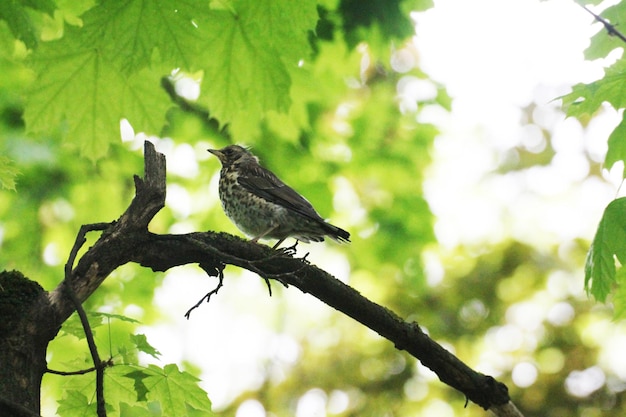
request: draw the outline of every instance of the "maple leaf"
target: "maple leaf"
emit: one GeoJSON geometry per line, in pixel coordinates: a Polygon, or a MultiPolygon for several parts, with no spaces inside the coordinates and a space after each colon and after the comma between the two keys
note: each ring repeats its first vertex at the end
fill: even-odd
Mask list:
{"type": "Polygon", "coordinates": [[[616,281],[616,274],[615,257],[622,265],[626,265],[626,218],[624,214],[626,210],[626,198],[620,198],[613,201],[606,207],[586,259],[585,270],[585,287],[598,301],[604,301],[611,290],[613,285],[616,281]]]}
{"type": "Polygon", "coordinates": [[[170,71],[176,67],[191,71],[199,67],[196,58],[200,54],[201,33],[194,24],[193,15],[209,12],[208,2],[197,0],[125,0],[127,1],[103,2],[83,15],[84,28],[81,34],[84,44],[96,46],[125,73],[131,74],[151,65],[153,61],[153,53],[158,52],[158,64],[170,71]]]}
{"type": "Polygon", "coordinates": [[[300,59],[309,58],[308,32],[314,29],[317,18],[315,3],[309,0],[296,3],[284,0],[270,1],[237,0],[224,10],[214,10],[198,18],[199,29],[205,34],[206,41],[202,49],[205,62],[200,101],[206,103],[212,114],[223,124],[229,124],[231,133],[236,137],[248,137],[257,133],[259,120],[269,111],[287,112],[291,104],[290,93],[291,82],[290,71],[296,69],[300,59]]]}
{"type": "MultiPolygon", "coordinates": [[[[105,155],[110,144],[120,140],[119,126],[121,118],[126,118],[140,130],[155,133],[159,132],[164,122],[169,100],[165,92],[160,89],[160,77],[148,70],[129,76],[103,55],[102,50],[83,45],[77,33],[67,33],[61,40],[43,44],[33,58],[33,65],[38,75],[29,95],[24,114],[27,130],[32,133],[44,132],[64,122],[66,131],[65,137],[68,144],[80,148],[81,154],[95,160],[105,155]]],[[[75,28],[68,28],[68,32],[80,31],[75,28]]]]}

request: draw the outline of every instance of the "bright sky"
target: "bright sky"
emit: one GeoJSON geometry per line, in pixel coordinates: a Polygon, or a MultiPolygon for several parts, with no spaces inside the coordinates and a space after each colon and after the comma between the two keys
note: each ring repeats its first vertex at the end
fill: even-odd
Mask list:
{"type": "Polygon", "coordinates": [[[461,0],[438,0],[434,9],[417,16],[417,34],[415,42],[420,54],[422,68],[435,79],[443,83],[454,98],[453,112],[441,122],[443,133],[436,143],[436,160],[426,190],[429,201],[438,218],[437,236],[444,245],[451,246],[464,242],[499,240],[502,235],[512,235],[522,241],[539,245],[537,238],[559,239],[577,237],[591,238],[596,224],[577,220],[598,218],[604,206],[614,197],[616,187],[590,180],[579,183],[587,174],[590,167],[583,152],[588,152],[599,162],[603,160],[608,135],[618,121],[616,112],[607,111],[584,130],[575,119],[565,119],[554,99],[568,92],[572,84],[594,80],[602,76],[602,62],[584,62],[582,51],[588,46],[590,36],[599,29],[599,24],[591,25],[593,18],[572,0],[531,1],[527,0],[481,0],[469,2],[461,0]],[[539,127],[553,132],[552,143],[558,154],[549,166],[533,168],[527,172],[504,177],[488,175],[506,158],[516,158],[515,146],[539,150],[546,146],[539,127]],[[521,108],[535,102],[533,115],[537,126],[523,126],[521,108]]]}
{"type": "Polygon", "coordinates": [[[598,28],[591,26],[592,17],[572,0],[550,0],[546,1],[518,0],[478,0],[470,2],[459,0],[437,0],[433,9],[417,15],[417,33],[416,42],[422,54],[422,68],[434,78],[444,82],[450,93],[461,101],[455,104],[459,107],[471,106],[482,110],[496,110],[504,103],[508,105],[526,105],[534,98],[538,86],[561,86],[583,81],[590,81],[602,75],[597,66],[582,59],[582,52],[589,42],[589,38],[598,28]]]}
{"type": "MultiPolygon", "coordinates": [[[[425,188],[430,203],[438,218],[436,232],[443,245],[451,247],[459,243],[496,240],[509,235],[538,246],[579,236],[590,239],[603,208],[614,196],[615,188],[600,181],[583,181],[590,167],[582,156],[585,149],[601,160],[606,147],[606,138],[617,121],[613,111],[584,129],[575,120],[565,119],[551,100],[566,92],[573,83],[594,80],[602,75],[601,65],[584,62],[582,52],[596,27],[591,27],[592,18],[571,0],[474,0],[435,0],[435,9],[416,16],[417,28],[416,44],[422,69],[447,87],[455,100],[451,115],[432,114],[432,118],[441,124],[443,133],[436,143],[434,155],[436,160],[425,188]],[[536,129],[522,126],[520,106],[528,106],[534,100],[537,104],[535,119],[553,132],[558,156],[551,165],[504,178],[488,175],[506,157],[511,157],[510,149],[522,143],[529,149],[541,149],[542,140],[536,129]]],[[[216,408],[227,405],[241,390],[258,388],[264,374],[275,372],[299,359],[299,348],[291,336],[298,332],[283,308],[300,317],[318,318],[327,315],[328,309],[315,300],[294,290],[273,296],[288,298],[287,307],[280,307],[266,296],[263,281],[248,274],[232,281],[210,303],[195,311],[188,322],[182,316],[190,304],[190,294],[175,296],[183,288],[207,288],[213,283],[194,269],[177,269],[169,272],[155,301],[164,311],[179,312],[169,324],[144,329],[150,342],[162,352],[164,363],[189,360],[203,367],[203,382],[216,408]],[[277,336],[266,324],[270,322],[287,321],[280,326],[292,332],[277,336]],[[262,309],[258,309],[258,297],[267,297],[262,309]]],[[[250,402],[240,409],[236,417],[264,417],[261,404],[250,402]]],[[[519,384],[532,382],[533,366],[520,363],[519,384]]],[[[303,404],[295,417],[307,417],[314,407],[303,404]]],[[[334,256],[321,246],[310,246],[322,256],[334,256]]],[[[316,402],[320,397],[312,392],[301,400],[316,402]]],[[[341,267],[335,274],[342,276],[346,271],[341,267]]]]}

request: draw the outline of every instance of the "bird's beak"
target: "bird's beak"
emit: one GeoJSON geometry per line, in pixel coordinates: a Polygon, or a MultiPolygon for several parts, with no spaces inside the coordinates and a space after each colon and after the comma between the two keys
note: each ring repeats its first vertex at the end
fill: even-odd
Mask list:
{"type": "Polygon", "coordinates": [[[214,149],[208,149],[208,151],[216,156],[217,156],[220,161],[223,161],[223,154],[220,150],[214,149]]]}

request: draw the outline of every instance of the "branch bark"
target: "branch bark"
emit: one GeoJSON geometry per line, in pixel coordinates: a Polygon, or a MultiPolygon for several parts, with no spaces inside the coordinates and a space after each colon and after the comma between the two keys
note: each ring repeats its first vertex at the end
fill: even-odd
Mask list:
{"type": "Polygon", "coordinates": [[[149,232],[147,227],[153,216],[165,205],[165,157],[155,151],[151,143],[145,142],[145,179],[135,176],[136,194],[126,212],[106,229],[98,240],[82,257],[72,272],[72,280],[66,280],[46,297],[45,310],[49,313],[46,327],[48,340],[52,339],[61,325],[75,309],[63,286],[72,285],[73,291],[81,302],[87,299],[113,270],[128,262],[134,262],[158,272],[180,265],[196,263],[211,276],[220,276],[227,264],[247,269],[266,279],[273,279],[287,286],[291,285],[315,297],[373,330],[392,342],[399,349],[405,350],[437,374],[441,381],[462,392],[468,399],[499,416],[522,416],[510,401],[506,386],[491,377],[474,371],[426,335],[415,322],[406,322],[391,311],[363,297],[360,293],[303,259],[294,258],[288,251],[278,251],[223,233],[206,232],[177,235],[158,235],[149,232]]]}

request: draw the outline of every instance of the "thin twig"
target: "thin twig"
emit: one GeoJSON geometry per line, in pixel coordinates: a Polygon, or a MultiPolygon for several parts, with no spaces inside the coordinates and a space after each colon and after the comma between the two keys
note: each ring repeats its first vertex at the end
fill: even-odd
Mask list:
{"type": "Polygon", "coordinates": [[[270,298],[271,296],[272,298],[272,291],[271,284],[269,278],[262,276],[261,278],[264,280],[267,286],[270,298]]]}
{"type": "MultiPolygon", "coordinates": [[[[212,252],[216,257],[232,264],[239,265],[259,275],[266,283],[270,298],[272,294],[270,279],[274,279],[287,287],[289,286],[281,280],[282,277],[296,273],[309,264],[307,259],[308,253],[302,258],[303,265],[295,270],[289,272],[277,274],[269,274],[265,273],[254,265],[264,263],[276,256],[274,254],[270,257],[252,261],[232,256],[218,250],[214,247],[194,238],[190,238],[196,244],[203,248],[208,252],[212,252]]],[[[219,282],[215,289],[206,294],[193,306],[185,313],[185,317],[189,319],[191,312],[200,306],[204,301],[209,302],[212,295],[216,294],[223,285],[223,267],[218,273],[219,282]]],[[[295,253],[298,240],[294,245],[285,249],[281,249],[276,252],[292,257],[295,253]]]]}
{"type": "Polygon", "coordinates": [[[209,302],[212,295],[216,294],[223,285],[224,276],[223,274],[223,270],[220,269],[218,277],[219,282],[215,288],[206,294],[193,306],[188,310],[185,314],[186,319],[189,320],[191,312],[197,308],[206,300],[207,304],[209,302]]]}
{"type": "Polygon", "coordinates": [[[616,26],[612,24],[605,19],[591,11],[590,9],[583,5],[578,4],[595,18],[595,20],[603,24],[609,36],[616,36],[626,43],[626,37],[614,27],[616,26]]]}
{"type": "MultiPolygon", "coordinates": [[[[267,279],[265,274],[259,269],[254,266],[254,263],[261,262],[268,260],[270,258],[261,259],[257,261],[250,261],[237,257],[228,254],[218,250],[214,247],[200,240],[190,237],[190,238],[195,244],[209,252],[213,253],[216,257],[216,258],[232,264],[242,266],[251,271],[257,274],[264,279],[267,279]]],[[[268,276],[268,278],[276,278],[273,276],[268,276]]],[[[270,289],[270,297],[271,295],[271,287],[270,289]]]]}
{"type": "Polygon", "coordinates": [[[112,223],[94,223],[96,224],[83,225],[78,232],[75,243],[71,251],[67,262],[65,266],[65,279],[66,283],[65,288],[69,297],[74,305],[81,321],[93,361],[96,373],[97,416],[102,417],[106,417],[105,401],[104,396],[104,369],[106,366],[106,362],[101,361],[97,349],[92,331],[85,311],[73,288],[72,275],[73,266],[78,252],[86,241],[86,234],[90,231],[98,231],[106,230],[112,223]]]}
{"type": "MultiPolygon", "coordinates": [[[[96,371],[97,371],[97,367],[93,367],[81,370],[73,371],[62,371],[54,370],[46,367],[46,372],[51,374],[64,376],[81,375],[96,371]]],[[[113,359],[111,356],[108,360],[102,362],[105,367],[109,367],[113,366],[113,359]]]]}
{"type": "Polygon", "coordinates": [[[161,85],[172,101],[179,106],[180,109],[185,112],[196,116],[203,122],[206,127],[218,135],[229,141],[231,140],[227,126],[221,127],[218,121],[213,117],[207,109],[196,103],[188,100],[179,95],[176,91],[174,82],[171,77],[163,77],[161,80],[161,85]]]}

